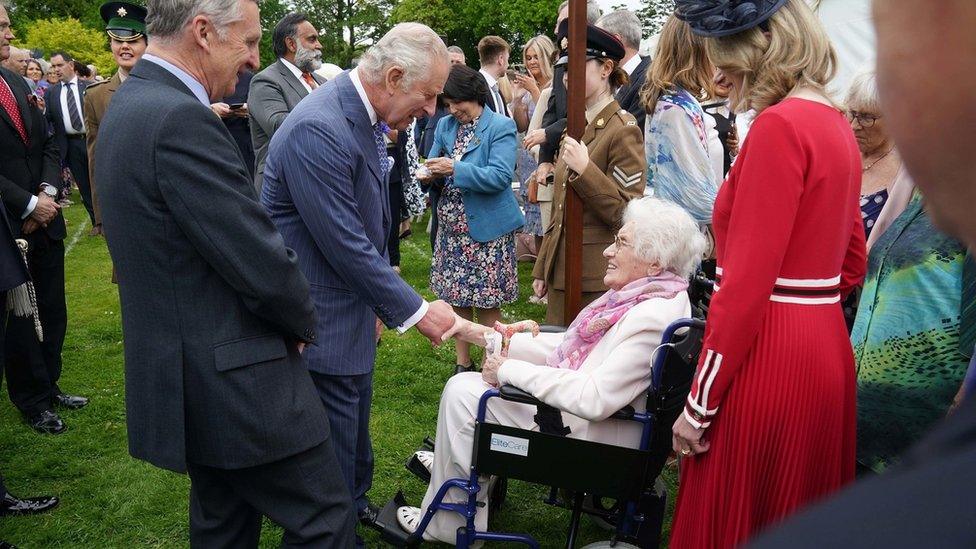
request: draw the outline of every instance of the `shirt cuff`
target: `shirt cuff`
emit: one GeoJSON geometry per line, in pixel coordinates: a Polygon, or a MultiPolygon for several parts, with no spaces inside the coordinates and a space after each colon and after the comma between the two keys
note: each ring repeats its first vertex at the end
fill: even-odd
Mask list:
{"type": "Polygon", "coordinates": [[[36,206],[38,201],[38,197],[32,195],[28,204],[24,212],[21,217],[21,219],[25,219],[32,214],[36,206]]]}
{"type": "Polygon", "coordinates": [[[430,305],[425,301],[423,301],[419,309],[411,316],[399,326],[395,327],[399,334],[403,334],[420,321],[427,313],[430,305]]]}

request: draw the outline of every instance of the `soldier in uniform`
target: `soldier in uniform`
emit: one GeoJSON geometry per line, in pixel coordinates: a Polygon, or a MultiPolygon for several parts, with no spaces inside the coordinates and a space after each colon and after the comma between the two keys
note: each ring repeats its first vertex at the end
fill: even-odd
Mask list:
{"type": "MultiPolygon", "coordinates": [[[[566,264],[565,205],[568,185],[577,191],[583,201],[582,306],[587,305],[608,290],[602,281],[608,264],[602,253],[612,243],[622,223],[623,212],[628,202],[643,195],[647,170],[641,129],[632,115],[620,106],[613,96],[613,90],[627,82],[627,77],[619,63],[625,53],[623,45],[612,35],[592,25],[587,25],[585,102],[587,126],[580,142],[564,136],[554,173],[552,213],[533,272],[533,289],[539,298],[548,294],[547,324],[563,325],[568,323],[564,309],[565,273],[566,264]]],[[[569,62],[564,56],[557,62],[557,66],[569,62]]]]}
{"type": "Polygon", "coordinates": [[[109,38],[114,59],[119,68],[113,77],[105,81],[90,84],[87,89],[83,108],[87,135],[88,164],[95,221],[90,235],[102,235],[102,224],[95,177],[95,156],[94,151],[97,139],[99,124],[104,116],[114,93],[126,78],[129,72],[146,50],[147,42],[145,27],[146,9],[137,5],[125,2],[107,2],[100,7],[100,15],[106,23],[106,32],[109,38]]]}

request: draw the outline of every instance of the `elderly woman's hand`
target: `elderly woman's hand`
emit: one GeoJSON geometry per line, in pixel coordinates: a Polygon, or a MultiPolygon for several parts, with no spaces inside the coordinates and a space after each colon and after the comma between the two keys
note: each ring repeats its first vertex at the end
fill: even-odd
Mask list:
{"type": "Polygon", "coordinates": [[[498,370],[505,360],[503,356],[490,353],[486,355],[482,368],[482,376],[484,381],[491,386],[496,387],[499,385],[498,378],[498,370]]]}
{"type": "Polygon", "coordinates": [[[697,429],[690,424],[682,412],[678,417],[673,426],[673,435],[672,439],[674,451],[682,457],[687,457],[707,452],[710,446],[709,442],[701,440],[706,429],[697,429]]]}
{"type": "Polygon", "coordinates": [[[570,137],[566,137],[563,142],[561,148],[561,155],[568,168],[580,175],[584,172],[589,163],[588,149],[585,145],[570,137]]]}
{"type": "Polygon", "coordinates": [[[430,172],[433,177],[447,177],[454,174],[454,160],[450,158],[442,157],[438,158],[428,159],[424,165],[430,172]]]}

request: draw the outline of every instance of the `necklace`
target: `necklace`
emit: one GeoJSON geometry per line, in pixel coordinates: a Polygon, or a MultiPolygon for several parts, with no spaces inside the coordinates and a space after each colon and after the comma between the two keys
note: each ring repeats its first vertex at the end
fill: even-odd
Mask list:
{"type": "Polygon", "coordinates": [[[889,150],[879,157],[866,167],[862,168],[862,173],[866,173],[870,169],[876,164],[882,160],[891,153],[895,149],[892,146],[889,150]]]}

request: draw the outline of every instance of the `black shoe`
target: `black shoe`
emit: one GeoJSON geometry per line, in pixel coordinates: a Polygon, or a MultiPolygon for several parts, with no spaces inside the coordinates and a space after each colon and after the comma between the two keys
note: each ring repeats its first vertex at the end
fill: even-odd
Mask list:
{"type": "Polygon", "coordinates": [[[465,366],[464,365],[456,364],[454,373],[455,375],[460,373],[476,371],[473,364],[465,366]]]}
{"type": "Polygon", "coordinates": [[[19,499],[8,493],[0,500],[0,517],[15,515],[27,515],[41,513],[51,510],[59,504],[58,497],[48,496],[19,499]]]}
{"type": "Polygon", "coordinates": [[[13,545],[8,542],[0,540],[0,549],[17,549],[17,547],[13,545]]]}
{"type": "Polygon", "coordinates": [[[49,434],[58,434],[62,433],[66,430],[66,426],[59,416],[52,410],[46,410],[38,414],[28,417],[28,423],[34,429],[39,432],[49,434]]]}
{"type": "Polygon", "coordinates": [[[380,510],[373,504],[369,503],[366,508],[365,508],[359,512],[359,521],[361,525],[370,528],[376,528],[376,525],[380,510]]]}
{"type": "Polygon", "coordinates": [[[69,395],[64,393],[60,393],[54,397],[54,405],[73,410],[79,409],[85,406],[89,403],[88,399],[84,397],[73,395],[69,395]]]}

